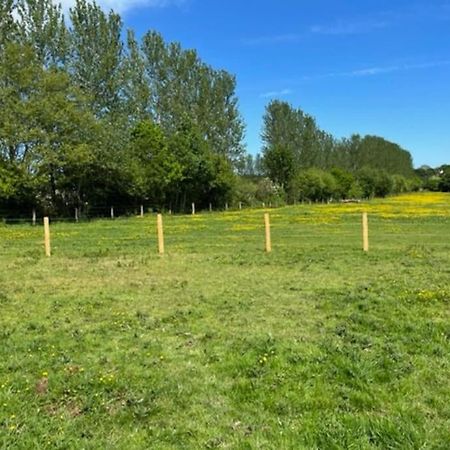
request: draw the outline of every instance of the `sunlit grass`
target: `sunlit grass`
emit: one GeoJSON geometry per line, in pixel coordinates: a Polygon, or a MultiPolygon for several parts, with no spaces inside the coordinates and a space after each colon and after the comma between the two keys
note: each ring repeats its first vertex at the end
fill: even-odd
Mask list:
{"type": "Polygon", "coordinates": [[[450,195],[438,194],[416,194],[359,204],[333,205],[301,205],[268,210],[259,209],[183,216],[164,216],[166,255],[157,256],[156,216],[77,223],[51,223],[53,257],[44,258],[42,226],[0,225],[0,448],[106,448],[129,449],[165,448],[384,449],[446,449],[450,440],[450,313],[450,195]],[[370,253],[361,252],[361,211],[369,211],[370,253]],[[273,253],[265,255],[263,211],[271,212],[273,253]]]}

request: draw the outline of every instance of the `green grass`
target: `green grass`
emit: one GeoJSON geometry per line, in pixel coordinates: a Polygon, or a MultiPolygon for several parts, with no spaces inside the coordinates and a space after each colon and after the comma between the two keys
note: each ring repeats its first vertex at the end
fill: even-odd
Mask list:
{"type": "Polygon", "coordinates": [[[156,217],[51,224],[53,257],[43,257],[42,227],[0,225],[0,448],[172,449],[224,448],[239,449],[447,449],[450,441],[450,196],[425,194],[357,205],[326,205],[290,207],[271,210],[273,253],[264,254],[263,210],[164,217],[167,255],[159,257],[156,252],[156,217]],[[369,210],[370,254],[361,252],[360,210],[369,210]]]}

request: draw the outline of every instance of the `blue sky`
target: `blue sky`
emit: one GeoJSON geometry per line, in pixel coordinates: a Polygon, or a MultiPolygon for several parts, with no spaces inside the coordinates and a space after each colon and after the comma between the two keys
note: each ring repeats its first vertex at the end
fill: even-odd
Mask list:
{"type": "Polygon", "coordinates": [[[260,135],[264,107],[271,98],[283,99],[315,116],[321,128],[338,137],[347,136],[353,133],[376,134],[398,143],[411,152],[416,166],[427,164],[434,166],[450,162],[450,0],[312,0],[308,1],[277,0],[100,0],[105,7],[113,7],[121,13],[126,27],[135,29],[140,36],[150,29],[157,29],[168,40],[180,41],[184,47],[196,48],[204,61],[216,67],[223,68],[236,75],[240,108],[247,126],[246,139],[248,151],[255,153],[261,149],[260,135]]]}

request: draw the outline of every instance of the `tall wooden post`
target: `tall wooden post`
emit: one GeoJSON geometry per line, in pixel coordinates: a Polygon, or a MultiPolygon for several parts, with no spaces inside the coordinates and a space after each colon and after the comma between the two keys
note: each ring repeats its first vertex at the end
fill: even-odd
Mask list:
{"type": "Polygon", "coordinates": [[[368,221],[368,217],[367,212],[363,212],[362,217],[362,227],[363,247],[363,251],[368,253],[369,249],[369,240],[368,221]]]}
{"type": "Polygon", "coordinates": [[[269,213],[265,213],[264,215],[265,229],[265,250],[268,254],[272,251],[271,240],[270,221],[270,218],[269,213]]]}
{"type": "Polygon", "coordinates": [[[49,223],[49,219],[48,217],[44,217],[44,237],[45,255],[48,257],[52,256],[51,255],[50,233],[49,223]]]}
{"type": "Polygon", "coordinates": [[[162,215],[158,213],[157,218],[157,225],[158,245],[158,251],[160,255],[164,255],[164,241],[163,226],[162,215]]]}

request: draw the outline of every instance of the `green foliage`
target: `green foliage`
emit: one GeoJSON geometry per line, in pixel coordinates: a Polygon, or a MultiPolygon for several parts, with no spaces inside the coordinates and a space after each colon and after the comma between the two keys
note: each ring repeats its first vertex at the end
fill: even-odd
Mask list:
{"type": "Polygon", "coordinates": [[[362,189],[363,193],[363,197],[367,198],[371,198],[375,196],[384,197],[389,194],[392,190],[393,186],[393,181],[386,172],[380,171],[369,167],[365,167],[359,171],[357,177],[362,189]]]}
{"type": "Polygon", "coordinates": [[[151,122],[147,121],[138,124],[132,132],[132,137],[130,143],[130,156],[129,161],[130,165],[129,169],[132,180],[132,193],[138,200],[151,199],[151,204],[164,205],[164,195],[169,188],[183,179],[183,169],[181,164],[169,150],[167,140],[160,127],[151,122]]]}
{"type": "Polygon", "coordinates": [[[336,182],[336,188],[334,194],[338,199],[358,198],[361,196],[355,196],[350,194],[355,193],[355,191],[351,189],[354,188],[355,182],[355,178],[351,173],[336,167],[331,170],[331,174],[334,178],[336,182]]]}
{"type": "Polygon", "coordinates": [[[295,174],[294,169],[294,154],[290,148],[281,145],[277,145],[265,151],[264,159],[264,163],[268,176],[276,183],[285,189],[289,189],[295,174]]]}
{"type": "Polygon", "coordinates": [[[285,193],[283,189],[280,185],[273,182],[269,177],[263,177],[257,182],[256,197],[257,202],[263,202],[267,205],[271,204],[276,205],[276,204],[281,205],[285,200],[285,193]]]}
{"type": "Polygon", "coordinates": [[[314,119],[299,109],[295,109],[287,103],[276,100],[269,103],[266,108],[262,137],[263,141],[263,161],[266,174],[285,189],[288,199],[292,201],[299,197],[304,199],[315,200],[331,197],[342,199],[348,198],[353,185],[352,194],[359,193],[360,187],[364,196],[384,196],[392,192],[403,192],[413,185],[406,180],[413,176],[411,155],[397,145],[375,136],[367,136],[363,138],[355,134],[349,139],[337,141],[329,134],[319,129],[314,119]],[[328,174],[304,170],[312,168],[329,172],[328,174]],[[355,177],[360,179],[358,188],[354,185],[355,177]],[[396,179],[390,179],[395,175],[396,179]]]}
{"type": "Polygon", "coordinates": [[[75,5],[70,12],[70,17],[72,26],[70,32],[70,57],[68,63],[68,69],[76,85],[82,88],[85,93],[89,96],[93,112],[99,117],[117,113],[120,109],[120,93],[123,80],[122,71],[122,66],[124,62],[123,49],[123,44],[121,39],[122,23],[120,16],[112,11],[106,14],[99,5],[83,0],[77,0],[75,5]]]}
{"type": "Polygon", "coordinates": [[[234,191],[234,198],[236,202],[242,202],[244,205],[251,206],[255,204],[256,197],[257,187],[256,183],[252,180],[246,177],[239,177],[236,184],[234,191]]]}
{"type": "Polygon", "coordinates": [[[439,190],[443,192],[450,192],[450,165],[445,165],[440,168],[440,175],[439,190]]]}
{"type": "Polygon", "coordinates": [[[389,142],[380,137],[374,136],[366,136],[362,138],[358,135],[353,135],[349,141],[345,139],[338,144],[336,151],[340,153],[339,158],[341,166],[347,170],[354,171],[367,167],[374,169],[386,171],[389,175],[402,175],[410,178],[413,174],[412,159],[410,153],[400,147],[396,144],[389,142]]]}
{"type": "Polygon", "coordinates": [[[69,34],[65,24],[61,6],[60,4],[56,4],[51,0],[17,0],[17,13],[20,19],[17,28],[18,31],[17,36],[18,40],[22,45],[32,47],[38,61],[46,67],[60,67],[65,64],[67,58],[69,53],[69,34]]]}
{"type": "Polygon", "coordinates": [[[7,0],[0,5],[0,159],[2,169],[0,207],[8,209],[7,199],[14,195],[25,210],[31,204],[54,214],[67,214],[74,206],[93,209],[99,204],[146,202],[155,206],[183,209],[193,200],[201,207],[211,202],[221,203],[231,199],[236,178],[233,172],[243,157],[243,123],[238,110],[234,77],[223,71],[214,69],[203,62],[194,50],[185,50],[177,43],[166,43],[158,33],[148,32],[140,43],[130,29],[125,44],[122,39],[122,22],[120,16],[112,11],[105,13],[97,3],[86,0],[77,0],[70,10],[70,26],[66,25],[60,5],[49,0],[7,0]],[[22,196],[10,186],[19,174],[32,183],[33,189],[22,196]]]}
{"type": "Polygon", "coordinates": [[[195,50],[183,50],[178,42],[166,44],[160,34],[155,32],[148,32],[143,39],[141,51],[141,57],[143,61],[143,67],[148,80],[154,103],[152,113],[154,117],[161,125],[165,132],[169,134],[175,133],[184,122],[186,115],[194,122],[210,147],[216,153],[234,162],[238,161],[243,152],[242,143],[244,127],[237,106],[237,99],[235,95],[236,82],[234,77],[224,71],[214,69],[202,62],[195,50]]]}

